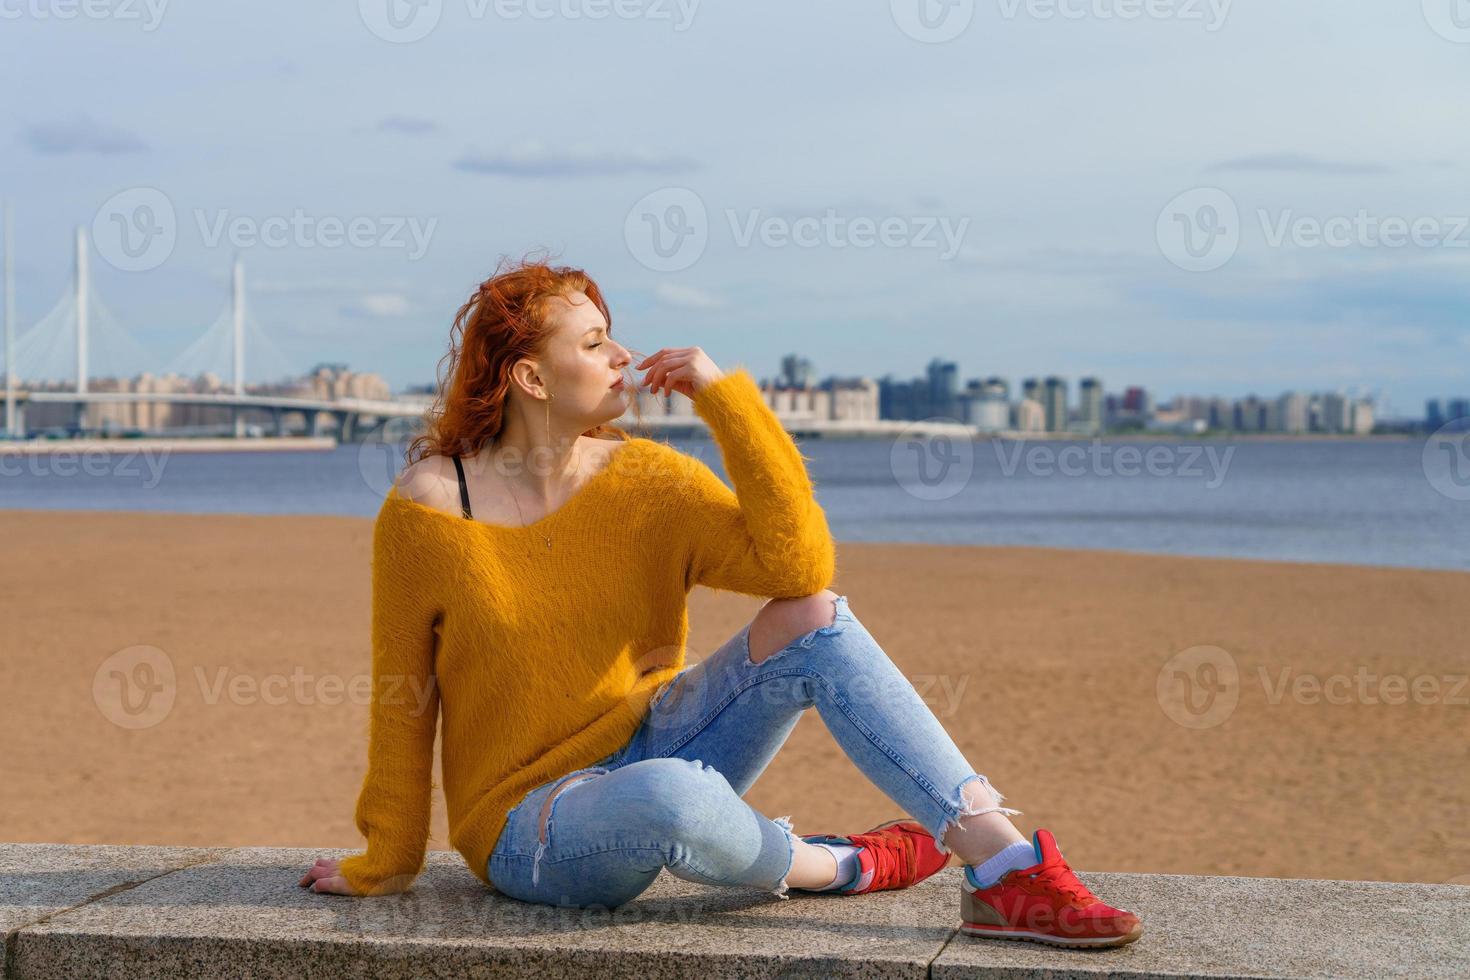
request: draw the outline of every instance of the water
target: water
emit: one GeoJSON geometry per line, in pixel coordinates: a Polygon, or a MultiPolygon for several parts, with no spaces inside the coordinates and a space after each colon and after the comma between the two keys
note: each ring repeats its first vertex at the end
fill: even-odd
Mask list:
{"type": "MultiPolygon", "coordinates": [[[[1470,569],[1470,499],[1470,468],[1443,472],[1419,440],[974,443],[916,448],[888,440],[801,441],[800,445],[838,540],[1035,546],[1447,569],[1470,569]]],[[[323,452],[173,453],[26,458],[0,457],[0,507],[69,510],[134,510],[209,513],[375,515],[391,481],[402,447],[368,443],[323,452]]],[[[717,447],[706,439],[672,442],[722,472],[717,447]]]]}

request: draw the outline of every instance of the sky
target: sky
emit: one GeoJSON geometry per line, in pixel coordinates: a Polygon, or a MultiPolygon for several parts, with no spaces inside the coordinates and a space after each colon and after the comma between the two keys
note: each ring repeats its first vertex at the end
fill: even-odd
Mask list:
{"type": "MultiPolygon", "coordinates": [[[[63,321],[50,313],[68,293],[75,227],[88,229],[97,322],[132,339],[94,343],[94,375],[208,362],[228,377],[227,347],[201,340],[228,308],[231,261],[243,260],[252,329],[246,376],[256,381],[330,360],[383,375],[395,389],[434,381],[454,312],[499,260],[538,251],[590,272],[610,297],[615,338],[639,351],[698,344],[719,364],[773,377],[787,352],[809,358],[818,376],[916,377],[934,356],[957,362],[961,377],[1100,376],[1109,392],[1143,384],[1159,397],[1339,390],[1377,398],[1393,415],[1422,415],[1425,398],[1470,397],[1469,5],[1463,0],[1320,4],[1291,0],[742,0],[335,0],[329,3],[210,0],[0,0],[0,191],[13,213],[18,332],[63,321]]],[[[27,339],[26,358],[67,368],[66,336],[27,339]]]]}

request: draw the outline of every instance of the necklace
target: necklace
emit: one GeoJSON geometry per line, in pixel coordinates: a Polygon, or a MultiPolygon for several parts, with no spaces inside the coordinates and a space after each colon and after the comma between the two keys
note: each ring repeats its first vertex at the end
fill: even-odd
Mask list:
{"type": "MultiPolygon", "coordinates": [[[[512,497],[516,504],[518,514],[524,527],[526,523],[520,507],[517,495],[515,493],[513,487],[508,480],[507,484],[511,489],[512,497]]],[[[547,549],[550,550],[552,546],[552,540],[550,535],[542,533],[542,536],[545,541],[547,549]]]]}
{"type": "MultiPolygon", "coordinates": [[[[522,526],[526,526],[525,519],[512,483],[507,478],[507,485],[510,489],[522,526]]],[[[546,404],[547,408],[547,445],[551,445],[549,421],[549,401],[554,396],[548,393],[546,404]]],[[[552,550],[552,539],[549,534],[541,533],[547,549],[552,550]]],[[[580,460],[580,454],[578,454],[578,463],[580,460]]]]}

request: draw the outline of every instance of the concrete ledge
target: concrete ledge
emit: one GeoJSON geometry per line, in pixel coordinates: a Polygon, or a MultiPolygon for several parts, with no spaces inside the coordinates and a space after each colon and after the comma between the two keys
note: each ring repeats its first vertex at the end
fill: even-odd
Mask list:
{"type": "Polygon", "coordinates": [[[1095,891],[1143,916],[1146,932],[1138,942],[1116,950],[1062,951],[1024,943],[977,940],[957,934],[959,869],[952,866],[915,888],[852,898],[797,892],[786,902],[755,889],[711,889],[664,875],[640,899],[617,909],[575,910],[522,903],[483,889],[454,851],[435,851],[412,892],[380,899],[311,894],[295,884],[316,856],[354,853],[321,849],[226,849],[0,844],[0,919],[5,931],[4,980],[74,977],[320,977],[513,976],[684,977],[807,976],[1031,978],[1120,974],[1132,977],[1470,977],[1470,886],[1081,872],[1095,891]]]}

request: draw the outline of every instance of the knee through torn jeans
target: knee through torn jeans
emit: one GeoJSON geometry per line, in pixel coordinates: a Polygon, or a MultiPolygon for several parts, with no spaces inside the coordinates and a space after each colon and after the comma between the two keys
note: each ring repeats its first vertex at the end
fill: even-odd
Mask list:
{"type": "Polygon", "coordinates": [[[644,892],[664,867],[681,879],[711,885],[757,887],[785,899],[795,837],[789,817],[766,818],[741,799],[781,748],[804,711],[813,706],[854,766],[939,841],[960,816],[986,812],[1021,813],[998,804],[1005,798],[971,766],[924,701],[850,609],[845,595],[836,597],[833,623],[813,629],[757,664],[750,659],[749,623],[704,660],[687,666],[656,693],[641,726],[624,746],[587,768],[568,773],[531,790],[510,812],[486,868],[496,889],[512,898],[567,907],[618,907],[644,892]],[[994,797],[994,806],[969,807],[961,787],[978,779],[994,797]]]}

